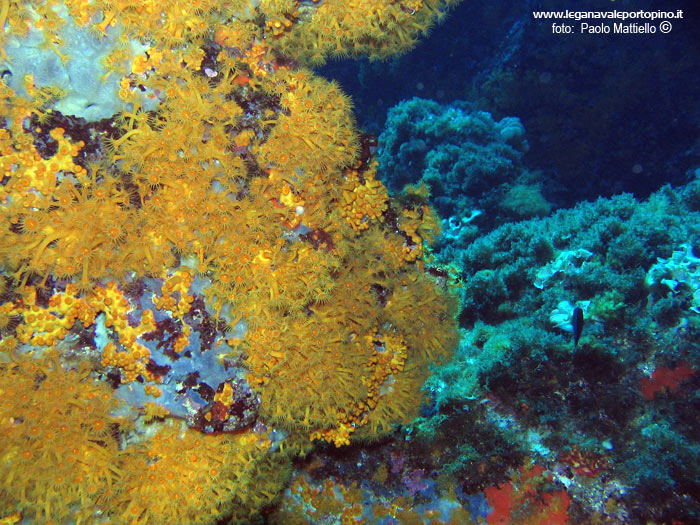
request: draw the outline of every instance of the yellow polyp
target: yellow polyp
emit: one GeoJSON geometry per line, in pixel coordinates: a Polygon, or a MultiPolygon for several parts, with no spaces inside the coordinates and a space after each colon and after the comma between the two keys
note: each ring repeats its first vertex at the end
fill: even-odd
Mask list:
{"type": "Polygon", "coordinates": [[[154,260],[147,242],[144,245],[144,253],[149,264],[153,264],[154,260]]]}
{"type": "Polygon", "coordinates": [[[37,264],[43,253],[49,244],[61,238],[63,235],[56,233],[55,234],[46,236],[43,241],[41,241],[37,248],[36,252],[31,261],[30,264],[31,267],[36,267],[37,264]]]}
{"type": "Polygon", "coordinates": [[[115,11],[111,11],[107,13],[103,13],[103,21],[95,26],[104,34],[106,34],[107,28],[114,20],[116,16],[117,12],[115,11]]]}
{"type": "Polygon", "coordinates": [[[86,290],[89,285],[88,264],[88,259],[89,258],[85,257],[83,262],[82,269],[82,274],[80,282],[80,286],[85,288],[86,290]]]}
{"type": "Polygon", "coordinates": [[[130,138],[136,135],[143,133],[143,131],[139,128],[130,130],[120,137],[112,142],[111,145],[115,150],[119,147],[130,138]]]}
{"type": "MultiPolygon", "coordinates": [[[[22,521],[22,512],[16,512],[11,514],[10,514],[0,518],[0,525],[13,525],[22,521]]],[[[0,29],[4,26],[0,25],[0,29]]]]}
{"type": "Polygon", "coordinates": [[[273,298],[279,297],[280,294],[278,285],[275,277],[273,275],[273,277],[270,282],[269,290],[270,294],[270,299],[275,299],[273,298]]]}
{"type": "Polygon", "coordinates": [[[9,13],[10,5],[11,0],[2,0],[2,4],[0,6],[0,30],[4,30],[7,19],[8,13],[9,13]]]}
{"type": "MultiPolygon", "coordinates": [[[[158,150],[158,146],[155,146],[144,152],[141,158],[142,161],[147,159],[151,156],[158,150]]],[[[163,184],[167,184],[164,181],[163,184]]]]}
{"type": "Polygon", "coordinates": [[[64,65],[68,63],[68,62],[71,58],[69,55],[61,53],[56,45],[60,42],[57,42],[49,38],[48,43],[49,46],[59,58],[64,65]]]}
{"type": "Polygon", "coordinates": [[[316,148],[316,146],[307,136],[303,135],[302,134],[299,138],[310,148],[316,148]]]}
{"type": "Polygon", "coordinates": [[[272,252],[269,250],[262,250],[258,252],[258,253],[254,259],[254,260],[266,265],[269,265],[272,259],[272,252]]]}

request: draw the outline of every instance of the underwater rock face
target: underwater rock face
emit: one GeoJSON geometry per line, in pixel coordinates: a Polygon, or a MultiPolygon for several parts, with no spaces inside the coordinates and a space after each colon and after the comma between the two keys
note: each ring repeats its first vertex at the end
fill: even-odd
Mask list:
{"type": "MultiPolygon", "coordinates": [[[[342,56],[388,59],[408,50],[456,3],[452,0],[125,1],[2,1],[0,12],[0,335],[0,523],[474,523],[700,523],[699,336],[700,170],[697,166],[696,22],[674,10],[671,34],[561,39],[523,3],[466,3],[446,43],[424,63],[413,56],[360,65],[365,74],[387,71],[371,94],[373,107],[394,106],[379,142],[355,124],[383,120],[385,112],[357,116],[358,102],[312,67],[342,56]],[[609,197],[623,187],[636,193],[609,197]]],[[[638,14],[648,0],[615,0],[605,10],[638,14]]],[[[536,9],[565,9],[559,1],[539,0],[536,9]]]]}
{"type": "MultiPolygon", "coordinates": [[[[504,201],[504,195],[509,187],[511,192],[520,187],[517,183],[526,180],[528,176],[522,162],[523,154],[529,150],[524,128],[517,118],[507,117],[497,121],[487,112],[479,110],[469,102],[455,101],[450,104],[440,104],[434,101],[416,97],[398,104],[388,111],[385,127],[379,138],[378,160],[383,179],[391,189],[400,189],[406,184],[426,183],[431,189],[431,201],[443,217],[469,217],[472,211],[493,207],[495,201],[504,201]]],[[[494,221],[492,212],[489,217],[482,216],[475,222],[494,221]]],[[[517,209],[524,206],[512,205],[517,209]]]]}

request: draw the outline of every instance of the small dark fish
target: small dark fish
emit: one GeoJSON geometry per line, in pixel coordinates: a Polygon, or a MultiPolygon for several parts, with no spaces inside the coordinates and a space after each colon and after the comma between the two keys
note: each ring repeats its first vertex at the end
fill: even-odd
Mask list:
{"type": "Polygon", "coordinates": [[[576,350],[578,345],[579,339],[581,335],[584,323],[584,319],[583,310],[577,306],[573,311],[572,316],[572,324],[574,336],[574,350],[576,350]]]}

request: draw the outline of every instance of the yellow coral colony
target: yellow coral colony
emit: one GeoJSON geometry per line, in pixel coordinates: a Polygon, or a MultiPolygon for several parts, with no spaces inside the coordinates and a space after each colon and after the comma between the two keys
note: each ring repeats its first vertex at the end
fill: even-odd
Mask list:
{"type": "MultiPolygon", "coordinates": [[[[71,97],[70,86],[42,83],[28,74],[17,90],[0,82],[0,334],[0,515],[42,522],[213,523],[225,515],[244,522],[275,498],[284,485],[291,457],[307,452],[316,440],[341,445],[378,436],[415,416],[429,363],[447,356],[456,340],[455,302],[446,285],[426,273],[424,247],[438,233],[438,221],[418,189],[411,199],[393,200],[377,177],[372,159],[363,157],[349,99],[335,83],[323,80],[304,67],[337,56],[366,54],[379,59],[408,49],[446,9],[448,1],[429,0],[213,2],[68,0],[64,5],[47,1],[7,2],[0,13],[4,60],[8,42],[30,42],[37,53],[50,53],[59,64],[71,64],[68,31],[108,46],[93,67],[101,82],[115,81],[114,102],[120,109],[110,120],[90,124],[54,110],[71,97]],[[215,354],[221,369],[237,360],[256,396],[257,424],[222,433],[202,433],[168,404],[165,373],[188,357],[193,340],[215,354]],[[154,345],[166,345],[170,363],[153,362],[154,345]],[[135,404],[115,394],[116,388],[148,396],[135,404]],[[153,339],[168,329],[169,339],[153,339]]],[[[231,379],[210,395],[202,425],[227,424],[237,406],[231,379]]]]}

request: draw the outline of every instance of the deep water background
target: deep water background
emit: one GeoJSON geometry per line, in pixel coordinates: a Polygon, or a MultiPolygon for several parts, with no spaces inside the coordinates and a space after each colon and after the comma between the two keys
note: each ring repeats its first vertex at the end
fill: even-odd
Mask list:
{"type": "Polygon", "coordinates": [[[370,62],[366,59],[334,61],[319,70],[322,75],[337,80],[354,99],[359,126],[366,132],[379,135],[385,123],[387,110],[400,101],[417,96],[445,104],[455,100],[467,100],[492,113],[495,120],[512,115],[522,120],[530,147],[524,162],[531,168],[542,170],[550,182],[544,190],[544,197],[560,206],[570,206],[579,201],[627,191],[642,199],[667,182],[676,185],[686,182],[695,175],[689,171],[700,159],[698,132],[700,119],[700,4],[694,1],[581,1],[478,2],[465,0],[410,53],[385,62],[370,62]],[[553,35],[550,22],[532,19],[531,10],[560,10],[565,9],[684,10],[684,19],[675,21],[670,34],[602,35],[553,35]]]}

